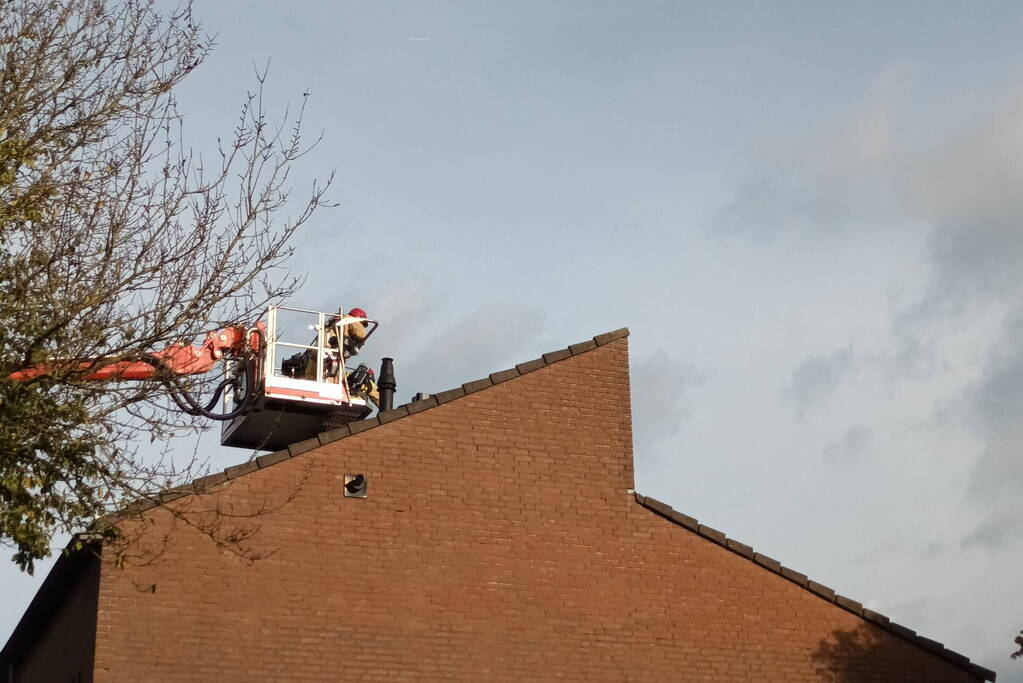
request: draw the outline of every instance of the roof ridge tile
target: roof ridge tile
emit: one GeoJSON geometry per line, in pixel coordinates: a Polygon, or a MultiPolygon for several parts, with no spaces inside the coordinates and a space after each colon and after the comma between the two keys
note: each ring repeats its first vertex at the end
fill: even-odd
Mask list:
{"type": "Polygon", "coordinates": [[[405,404],[391,410],[380,412],[376,416],[380,424],[384,424],[408,415],[409,414],[409,410],[405,404]]]}
{"type": "Polygon", "coordinates": [[[957,661],[964,666],[969,664],[969,659],[966,657],[956,652],[951,651],[946,648],[944,651],[944,656],[949,659],[957,661]]]}
{"type": "Polygon", "coordinates": [[[576,344],[570,345],[568,349],[572,355],[577,355],[593,349],[597,347],[595,340],[588,340],[576,344]]]}
{"type": "Polygon", "coordinates": [[[192,485],[198,494],[199,493],[203,492],[216,485],[224,482],[228,480],[227,474],[222,471],[207,475],[192,481],[192,485]]]}
{"type": "Polygon", "coordinates": [[[561,360],[563,360],[572,356],[572,354],[569,348],[561,349],[543,354],[542,358],[545,364],[549,365],[561,360]]]}
{"type": "Polygon", "coordinates": [[[259,468],[255,460],[247,460],[249,461],[225,468],[224,473],[228,479],[233,479],[248,473],[255,471],[259,468]]]}
{"type": "Polygon", "coordinates": [[[517,364],[515,367],[521,376],[547,366],[544,360],[542,357],[537,359],[532,360],[517,364]]]}
{"type": "Polygon", "coordinates": [[[379,418],[374,416],[374,417],[361,420],[347,424],[351,435],[357,434],[377,426],[380,424],[379,418]]]}
{"type": "Polygon", "coordinates": [[[726,539],[726,546],[731,550],[749,559],[753,559],[753,550],[751,546],[742,543],[730,538],[726,539]]]}
{"type": "Polygon", "coordinates": [[[462,388],[467,396],[468,395],[490,387],[494,385],[492,380],[488,377],[468,382],[463,384],[462,388]]]}
{"type": "Polygon", "coordinates": [[[808,580],[807,584],[807,588],[818,595],[834,603],[835,601],[836,592],[831,588],[812,580],[808,580]]]}
{"type": "Polygon", "coordinates": [[[804,588],[808,588],[808,579],[807,575],[783,565],[781,568],[780,574],[791,581],[804,588]]]}
{"type": "Polygon", "coordinates": [[[292,458],[314,448],[318,448],[321,444],[317,436],[290,445],[286,448],[292,458]]]}
{"type": "Polygon", "coordinates": [[[465,391],[461,386],[434,394],[434,396],[438,404],[443,404],[462,397],[466,395],[465,391]]]}
{"type": "Polygon", "coordinates": [[[753,560],[758,564],[770,570],[775,573],[780,573],[782,566],[780,562],[770,557],[757,552],[754,552],[753,560]]]}
{"type": "Polygon", "coordinates": [[[489,374],[489,378],[494,385],[514,378],[520,376],[518,371],[515,367],[505,370],[489,374]]]}
{"type": "Polygon", "coordinates": [[[409,415],[414,414],[438,406],[439,404],[435,396],[432,395],[427,398],[405,404],[409,415]]]}
{"type": "Polygon", "coordinates": [[[329,431],[319,433],[318,438],[323,445],[348,437],[350,434],[349,426],[346,424],[329,431]]]}
{"type": "Polygon", "coordinates": [[[840,594],[836,593],[834,599],[837,604],[849,611],[853,612],[859,616],[863,616],[864,609],[861,603],[857,601],[840,594]]]}
{"type": "MultiPolygon", "coordinates": [[[[966,658],[969,663],[967,664],[966,669],[971,673],[984,679],[992,682],[996,680],[996,673],[991,670],[970,661],[966,658]]],[[[958,653],[952,653],[961,656],[963,656],[958,653]]]]}
{"type": "Polygon", "coordinates": [[[697,533],[703,537],[713,541],[719,545],[726,546],[727,538],[723,532],[703,524],[699,524],[697,533]]]}
{"type": "Polygon", "coordinates": [[[597,346],[602,346],[613,341],[629,336],[630,333],[628,328],[620,328],[620,329],[608,332],[594,337],[593,340],[597,346]]]}
{"type": "Polygon", "coordinates": [[[868,608],[863,608],[862,615],[864,618],[874,623],[886,628],[890,622],[890,618],[886,616],[868,608]]]}
{"type": "Polygon", "coordinates": [[[681,512],[673,510],[670,515],[671,519],[679,523],[683,526],[694,532],[698,532],[699,526],[698,520],[681,512]]]}
{"type": "Polygon", "coordinates": [[[263,468],[268,467],[288,459],[292,457],[290,450],[280,450],[256,458],[256,462],[259,468],[263,468]]]}

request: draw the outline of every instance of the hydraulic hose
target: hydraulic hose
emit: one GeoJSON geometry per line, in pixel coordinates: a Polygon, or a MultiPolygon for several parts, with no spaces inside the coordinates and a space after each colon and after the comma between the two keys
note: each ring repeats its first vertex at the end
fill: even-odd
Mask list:
{"type": "MultiPolygon", "coordinates": [[[[245,412],[254,402],[256,394],[254,365],[250,362],[245,362],[245,394],[237,407],[226,413],[217,413],[213,410],[226,388],[237,387],[238,381],[234,376],[226,379],[217,386],[210,401],[204,406],[200,405],[187,389],[179,381],[177,377],[160,358],[152,356],[143,356],[143,361],[162,371],[163,375],[160,379],[168,389],[168,393],[179,409],[192,416],[200,416],[219,421],[231,420],[245,412]]],[[[255,333],[259,337],[258,348],[263,349],[263,331],[257,328],[251,328],[247,331],[246,338],[255,333]]]]}

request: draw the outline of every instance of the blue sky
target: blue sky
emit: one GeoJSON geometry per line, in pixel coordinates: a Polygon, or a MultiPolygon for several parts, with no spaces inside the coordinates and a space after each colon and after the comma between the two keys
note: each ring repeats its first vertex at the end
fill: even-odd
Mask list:
{"type": "MultiPolygon", "coordinates": [[[[1023,626],[1022,589],[1013,577],[1021,557],[1023,408],[1023,51],[1023,9],[1016,3],[786,3],[538,2],[496,3],[216,2],[196,1],[194,10],[218,39],[216,51],[179,94],[191,143],[206,152],[230,129],[256,65],[271,64],[267,99],[277,112],[309,90],[307,129],[324,137],[294,175],[297,188],[336,169],[335,209],[321,212],[298,238],[292,268],[308,281],[293,303],[312,308],[363,307],[383,323],[366,355],[396,357],[400,401],[417,391],[439,391],[613,328],[630,326],[638,488],[998,671],[1000,681],[1023,681],[1023,665],[1008,661],[1013,635],[1023,626]]],[[[9,631],[42,579],[19,575],[13,566],[0,568],[8,615],[0,616],[0,630],[9,631]]],[[[220,468],[245,456],[204,440],[202,447],[220,468]]]]}

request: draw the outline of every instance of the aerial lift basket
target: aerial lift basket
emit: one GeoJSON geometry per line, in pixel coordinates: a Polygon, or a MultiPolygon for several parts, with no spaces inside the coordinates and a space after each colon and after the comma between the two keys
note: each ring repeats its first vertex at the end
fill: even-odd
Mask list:
{"type": "MultiPolygon", "coordinates": [[[[348,386],[343,356],[343,336],[346,325],[365,322],[366,338],[376,330],[377,322],[363,318],[288,307],[270,307],[265,316],[265,347],[262,353],[246,361],[238,360],[230,362],[247,362],[255,365],[249,376],[254,377],[255,395],[248,399],[249,408],[233,419],[222,423],[221,443],[225,446],[271,451],[286,448],[291,444],[314,437],[327,426],[334,427],[365,418],[373,410],[366,398],[352,394],[348,386]],[[314,339],[304,344],[299,337],[308,335],[309,330],[314,330],[314,339]]],[[[225,406],[229,411],[249,389],[240,389],[224,396],[225,406]]],[[[236,372],[238,368],[228,368],[228,372],[236,372]]]]}

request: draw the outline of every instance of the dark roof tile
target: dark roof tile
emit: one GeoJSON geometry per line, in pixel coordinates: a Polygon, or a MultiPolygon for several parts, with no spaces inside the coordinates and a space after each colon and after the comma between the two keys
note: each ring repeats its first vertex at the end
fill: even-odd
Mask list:
{"type": "Polygon", "coordinates": [[[543,358],[537,359],[515,365],[520,374],[526,374],[533,371],[538,370],[546,366],[546,364],[543,358]]]}
{"type": "Polygon", "coordinates": [[[558,361],[571,357],[572,353],[568,348],[565,348],[543,354],[542,358],[546,364],[552,364],[558,361]]]}
{"type": "Polygon", "coordinates": [[[216,485],[224,482],[228,480],[228,476],[223,472],[218,472],[197,479],[192,482],[192,485],[197,492],[203,492],[216,485]]]}
{"type": "Polygon", "coordinates": [[[288,447],[288,451],[291,457],[294,457],[308,451],[321,445],[319,439],[314,437],[292,444],[288,447]]]}
{"type": "Polygon", "coordinates": [[[890,622],[890,618],[884,615],[867,608],[863,608],[862,616],[869,621],[887,628],[887,627],[890,622]]]}
{"type": "Polygon", "coordinates": [[[806,575],[782,565],[781,571],[781,575],[803,587],[807,587],[808,578],[806,575]]]}
{"type": "Polygon", "coordinates": [[[381,412],[377,414],[377,418],[380,424],[385,424],[394,420],[405,416],[409,414],[407,406],[399,406],[392,410],[381,412]]]}
{"type": "Polygon", "coordinates": [[[189,490],[183,490],[180,488],[175,489],[170,489],[163,491],[156,495],[155,502],[161,505],[164,505],[175,500],[191,495],[195,491],[189,490]]]}
{"type": "Polygon", "coordinates": [[[318,434],[318,438],[323,445],[330,443],[349,436],[350,432],[348,425],[344,425],[338,428],[318,434]]]}
{"type": "Polygon", "coordinates": [[[731,550],[747,558],[752,559],[754,554],[752,547],[729,538],[727,541],[727,547],[731,550]]]}
{"type": "Polygon", "coordinates": [[[967,668],[969,672],[985,680],[994,682],[996,680],[996,676],[995,672],[974,663],[970,663],[967,668]]]}
{"type": "Polygon", "coordinates": [[[123,506],[117,511],[104,516],[103,519],[106,523],[113,524],[121,520],[135,515],[158,506],[158,502],[143,498],[135,500],[130,503],[123,506]]]}
{"type": "Polygon", "coordinates": [[[375,417],[353,422],[348,424],[351,435],[354,435],[372,428],[379,425],[379,420],[375,417]]]}
{"type": "Polygon", "coordinates": [[[662,502],[648,497],[646,499],[645,506],[665,516],[670,516],[673,511],[672,507],[662,502]]]}
{"type": "Polygon", "coordinates": [[[812,580],[808,580],[807,584],[807,588],[818,595],[830,601],[835,601],[835,591],[829,587],[812,580]]]}
{"type": "Polygon", "coordinates": [[[568,349],[572,355],[577,355],[593,349],[597,347],[596,341],[591,340],[586,341],[568,346],[568,349]]]}
{"type": "Polygon", "coordinates": [[[628,328],[620,328],[620,329],[605,333],[594,337],[593,340],[598,346],[601,346],[616,340],[629,336],[629,332],[628,328]]]}
{"type": "Polygon", "coordinates": [[[969,658],[956,652],[946,649],[942,653],[943,657],[952,661],[963,667],[968,666],[970,662],[969,658]]]}
{"type": "Polygon", "coordinates": [[[458,387],[433,395],[438,404],[443,404],[464,396],[465,396],[465,392],[462,387],[458,387]]]}
{"type": "Polygon", "coordinates": [[[272,453],[257,457],[256,460],[257,466],[260,468],[268,467],[288,459],[292,456],[289,450],[281,450],[272,453]]]}
{"type": "Polygon", "coordinates": [[[439,405],[435,396],[431,396],[422,400],[412,402],[407,405],[408,414],[414,414],[435,407],[439,405]]]}
{"type": "Polygon", "coordinates": [[[768,556],[755,552],[753,559],[756,563],[770,570],[775,573],[780,573],[782,564],[780,562],[768,556]]]}
{"type": "Polygon", "coordinates": [[[700,536],[707,538],[721,545],[725,545],[727,539],[725,534],[722,532],[706,525],[700,524],[697,531],[700,536]]]}
{"type": "Polygon", "coordinates": [[[690,530],[695,532],[698,531],[699,524],[697,519],[673,509],[670,514],[670,518],[690,530]]]}
{"type": "Polygon", "coordinates": [[[915,631],[895,622],[889,622],[887,629],[909,640],[916,640],[916,633],[915,631]]]}
{"type": "Polygon", "coordinates": [[[489,377],[492,383],[497,384],[515,378],[519,376],[519,371],[515,368],[504,370],[490,374],[489,377]]]}
{"type": "Polygon", "coordinates": [[[252,460],[233,466],[225,468],[224,472],[228,479],[232,479],[254,471],[258,469],[258,466],[255,460],[252,460]]]}
{"type": "Polygon", "coordinates": [[[864,611],[861,603],[840,594],[835,594],[835,603],[858,615],[862,616],[864,611]]]}
{"type": "Polygon", "coordinates": [[[493,386],[493,382],[492,382],[489,377],[465,383],[461,386],[466,395],[471,394],[476,392],[493,386]]]}

